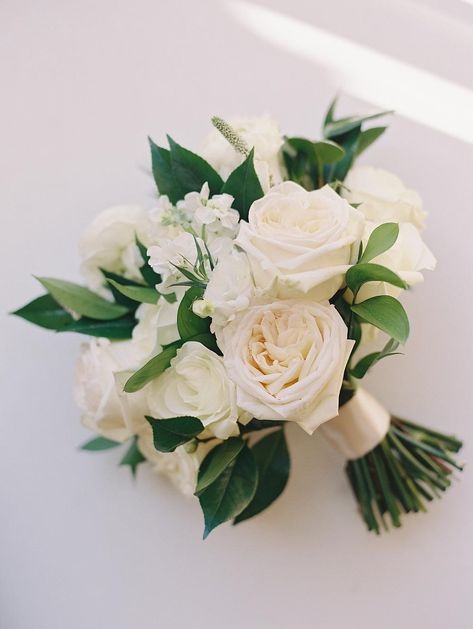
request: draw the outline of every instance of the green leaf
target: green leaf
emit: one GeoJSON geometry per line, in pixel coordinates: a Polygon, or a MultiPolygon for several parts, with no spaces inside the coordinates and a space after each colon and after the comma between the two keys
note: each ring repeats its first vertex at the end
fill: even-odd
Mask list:
{"type": "Polygon", "coordinates": [[[107,282],[116,289],[121,294],[136,302],[156,305],[160,295],[155,288],[140,286],[130,286],[122,285],[111,279],[107,282]]]}
{"type": "Polygon", "coordinates": [[[120,304],[125,306],[131,309],[136,309],[137,303],[119,292],[110,282],[109,280],[116,282],[122,286],[143,286],[139,283],[112,272],[110,272],[102,268],[100,270],[103,274],[106,280],[106,285],[111,291],[115,301],[120,304]]]}
{"type": "Polygon", "coordinates": [[[84,444],[80,448],[81,450],[90,451],[101,451],[106,450],[117,447],[121,445],[121,443],[101,436],[94,438],[84,444]]]}
{"type": "Polygon", "coordinates": [[[127,313],[129,309],[121,305],[107,301],[98,295],[88,289],[71,282],[66,281],[53,278],[39,277],[37,279],[60,305],[77,313],[77,314],[100,320],[112,320],[122,316],[127,313]]]}
{"type": "Polygon", "coordinates": [[[407,315],[401,303],[396,299],[390,296],[374,296],[356,305],[351,305],[351,310],[366,322],[371,324],[385,332],[401,344],[405,343],[409,335],[409,323],[407,315]]]}
{"type": "Polygon", "coordinates": [[[396,223],[383,223],[373,230],[362,255],[359,261],[361,263],[366,263],[383,253],[392,247],[398,238],[399,230],[399,225],[396,223]]]}
{"type": "Polygon", "coordinates": [[[336,142],[343,147],[345,154],[343,158],[335,165],[325,167],[325,181],[330,182],[336,180],[343,181],[351,167],[354,161],[356,156],[359,138],[361,131],[361,126],[359,125],[341,135],[336,137],[336,142]]]}
{"type": "Polygon", "coordinates": [[[137,323],[132,313],[123,317],[108,321],[99,320],[83,317],[76,321],[73,321],[65,327],[58,331],[63,332],[73,332],[91,336],[107,338],[113,340],[120,340],[127,339],[132,337],[132,332],[137,323]]]}
{"type": "Polygon", "coordinates": [[[60,331],[73,321],[73,319],[69,312],[63,309],[51,295],[47,294],[35,299],[19,309],[11,313],[43,328],[60,331]]]}
{"type": "Polygon", "coordinates": [[[204,183],[208,183],[211,194],[218,194],[223,186],[223,181],[220,176],[207,161],[198,155],[184,148],[178,144],[169,136],[167,136],[170,147],[170,153],[172,172],[175,178],[184,194],[194,191],[200,191],[204,183]]]}
{"type": "Polygon", "coordinates": [[[351,369],[350,372],[353,377],[360,379],[364,377],[369,369],[382,359],[389,356],[399,355],[401,353],[395,351],[400,343],[391,338],[388,341],[382,350],[375,352],[369,354],[360,359],[356,366],[351,369]]]}
{"type": "Polygon", "coordinates": [[[236,524],[252,517],[264,510],[277,499],[284,489],[288,481],[290,469],[290,458],[283,428],[264,437],[253,446],[252,450],[258,470],[258,483],[255,495],[250,503],[235,519],[236,524]]]}
{"type": "Polygon", "coordinates": [[[180,337],[184,340],[188,340],[193,337],[200,334],[208,334],[210,331],[210,318],[204,319],[194,314],[192,310],[192,305],[194,301],[202,298],[204,291],[201,287],[191,287],[186,292],[179,305],[177,316],[177,325],[180,337]]]}
{"type": "MultiPolygon", "coordinates": [[[[254,497],[258,480],[258,473],[255,461],[252,453],[246,444],[238,454],[212,484],[207,487],[199,496],[199,501],[204,514],[205,525],[204,534],[204,540],[215,527],[235,517],[244,510],[254,497]]],[[[218,445],[215,449],[223,447],[218,445]]]]}
{"type": "Polygon", "coordinates": [[[132,441],[132,442],[127,451],[121,460],[119,465],[125,465],[129,466],[133,477],[137,476],[136,475],[136,470],[138,465],[146,461],[146,458],[142,454],[138,447],[137,442],[137,437],[135,436],[132,441]]]}
{"type": "Polygon", "coordinates": [[[284,420],[261,420],[253,418],[247,424],[240,426],[240,433],[243,434],[265,430],[272,428],[284,426],[285,422],[284,420]]]}
{"type": "Polygon", "coordinates": [[[171,161],[171,154],[169,150],[158,146],[153,142],[151,138],[148,138],[151,150],[152,172],[158,190],[161,195],[167,195],[172,203],[175,204],[180,200],[184,198],[185,191],[176,180],[173,171],[171,161]]]}
{"type": "Polygon", "coordinates": [[[324,163],[331,164],[339,161],[343,158],[345,154],[345,150],[338,144],[332,141],[327,140],[325,141],[317,141],[313,143],[315,153],[320,160],[324,163]]]}
{"type": "Polygon", "coordinates": [[[333,119],[324,126],[324,137],[328,139],[333,139],[333,138],[351,131],[359,126],[366,121],[373,120],[388,114],[393,113],[392,111],[385,111],[366,116],[353,116],[344,118],[337,120],[333,120],[333,119]]]}
{"type": "Polygon", "coordinates": [[[365,130],[361,132],[358,141],[357,152],[357,156],[361,155],[364,151],[382,135],[387,128],[388,127],[374,127],[365,130]]]}
{"type": "Polygon", "coordinates": [[[198,478],[195,495],[199,495],[201,493],[217,479],[240,452],[246,443],[240,437],[232,437],[223,442],[220,446],[212,449],[203,461],[198,474],[198,478]]]}
{"type": "Polygon", "coordinates": [[[323,128],[324,129],[331,123],[333,122],[334,118],[334,114],[338,99],[338,95],[337,97],[336,95],[330,104],[324,119],[323,128]]]}
{"type": "Polygon", "coordinates": [[[351,267],[346,274],[346,284],[355,295],[358,292],[362,285],[368,282],[374,281],[379,282],[385,282],[403,289],[407,289],[409,285],[395,273],[385,266],[371,263],[360,263],[351,267]]]}
{"type": "Polygon", "coordinates": [[[149,382],[165,371],[170,366],[171,360],[175,357],[180,346],[178,343],[174,343],[166,348],[159,354],[150,360],[141,368],[130,377],[125,384],[124,391],[128,393],[132,393],[141,389],[149,382]]]}
{"type": "Polygon", "coordinates": [[[150,265],[149,262],[150,259],[147,253],[147,249],[140,241],[137,236],[135,240],[138,248],[142,257],[144,263],[139,269],[142,276],[144,280],[149,286],[154,288],[157,284],[161,283],[162,279],[160,274],[156,273],[150,265]]]}
{"type": "Polygon", "coordinates": [[[219,347],[218,347],[215,335],[209,332],[202,334],[198,334],[187,340],[201,343],[210,350],[214,352],[219,355],[223,355],[219,347]]]}
{"type": "Polygon", "coordinates": [[[200,420],[194,417],[187,416],[165,419],[156,419],[149,416],[145,416],[153,431],[153,440],[155,448],[159,451],[167,453],[172,452],[179,446],[184,444],[202,432],[204,427],[200,420]]]}
{"type": "Polygon", "coordinates": [[[229,176],[222,189],[222,193],[226,193],[234,197],[234,201],[232,205],[239,213],[243,220],[247,220],[249,210],[253,202],[262,197],[264,193],[254,167],[254,149],[252,149],[245,161],[236,168],[229,176]]]}

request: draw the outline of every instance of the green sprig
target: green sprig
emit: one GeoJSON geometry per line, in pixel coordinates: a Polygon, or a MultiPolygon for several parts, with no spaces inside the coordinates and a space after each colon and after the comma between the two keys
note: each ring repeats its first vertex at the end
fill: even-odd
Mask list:
{"type": "Polygon", "coordinates": [[[387,530],[388,526],[384,516],[388,513],[393,527],[400,527],[402,523],[401,518],[403,513],[426,511],[425,503],[437,498],[450,486],[453,468],[462,471],[462,466],[451,456],[462,448],[462,442],[458,439],[401,419],[393,416],[390,429],[383,441],[376,447],[363,457],[348,462],[346,472],[360,509],[361,514],[369,530],[379,534],[381,526],[387,530]]]}
{"type": "Polygon", "coordinates": [[[247,144],[234,128],[222,118],[215,116],[211,120],[213,125],[222,135],[233,147],[236,151],[246,156],[249,154],[250,150],[247,144]]]}

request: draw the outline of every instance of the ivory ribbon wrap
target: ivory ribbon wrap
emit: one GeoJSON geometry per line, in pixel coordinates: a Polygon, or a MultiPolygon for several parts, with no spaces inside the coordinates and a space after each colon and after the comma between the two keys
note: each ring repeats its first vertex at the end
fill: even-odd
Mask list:
{"type": "Polygon", "coordinates": [[[363,388],[359,388],[349,402],[341,407],[338,416],[322,424],[319,429],[332,446],[349,459],[356,459],[365,455],[383,440],[389,429],[390,423],[390,414],[383,406],[363,388]]]}

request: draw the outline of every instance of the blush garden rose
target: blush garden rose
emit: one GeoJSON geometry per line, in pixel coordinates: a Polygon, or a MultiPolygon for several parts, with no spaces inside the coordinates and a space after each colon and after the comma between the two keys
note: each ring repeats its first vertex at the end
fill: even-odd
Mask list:
{"type": "Polygon", "coordinates": [[[231,379],[236,384],[238,405],[253,416],[273,420],[294,421],[310,434],[322,423],[338,415],[338,399],[345,367],[354,342],[347,339],[347,328],[335,307],[325,303],[315,304],[311,302],[277,301],[270,304],[251,307],[222,330],[218,339],[224,354],[225,365],[231,379]]]}

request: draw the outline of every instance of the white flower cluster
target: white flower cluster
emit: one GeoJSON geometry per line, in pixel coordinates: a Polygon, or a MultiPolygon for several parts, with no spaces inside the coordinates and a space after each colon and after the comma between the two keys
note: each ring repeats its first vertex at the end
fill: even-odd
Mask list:
{"type": "MultiPolygon", "coordinates": [[[[411,285],[423,280],[421,271],[435,267],[435,260],[419,234],[425,217],[418,194],[405,188],[399,178],[378,169],[362,167],[350,170],[341,195],[328,186],[311,192],[291,181],[285,181],[279,155],[283,140],[276,124],[268,117],[230,121],[243,140],[255,150],[255,168],[266,194],[252,204],[247,221],[241,221],[230,194],[210,195],[208,184],[173,205],[164,195],[150,212],[136,207],[115,207],[101,214],[88,229],[82,241],[83,270],[91,288],[107,296],[102,269],[138,281],[143,262],[136,244],[136,236],[147,249],[151,268],[162,277],[157,289],[162,295],[176,294],[174,304],[161,297],[156,305],[142,304],[136,314],[138,321],[130,340],[117,342],[98,339],[85,344],[77,366],[76,397],[83,414],[83,423],[107,438],[122,441],[136,435],[139,449],[155,469],[171,477],[186,494],[193,494],[199,464],[211,445],[205,439],[195,448],[178,447],[174,453],[157,452],[145,414],[160,419],[184,416],[197,417],[205,427],[204,436],[221,440],[239,434],[239,426],[252,418],[293,421],[311,433],[322,423],[338,415],[338,399],[346,362],[353,346],[343,319],[328,300],[342,287],[347,270],[356,262],[359,246],[378,224],[389,221],[400,222],[400,232],[396,245],[373,261],[389,267],[411,285]],[[185,289],[186,276],[197,268],[205,291],[203,299],[193,303],[194,312],[203,317],[210,316],[222,357],[197,342],[184,342],[167,370],[137,393],[123,393],[125,379],[168,344],[178,339],[177,310],[185,289]],[[198,250],[203,254],[199,267],[198,250]]],[[[205,142],[202,154],[225,179],[243,159],[216,130],[205,142]]],[[[369,284],[369,296],[398,290],[384,283],[369,284]]]]}

